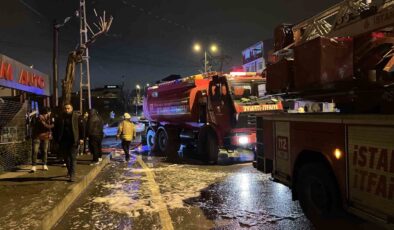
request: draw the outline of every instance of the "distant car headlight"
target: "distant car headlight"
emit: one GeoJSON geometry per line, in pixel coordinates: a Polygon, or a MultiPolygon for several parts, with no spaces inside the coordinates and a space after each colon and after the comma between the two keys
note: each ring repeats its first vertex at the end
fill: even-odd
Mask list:
{"type": "Polygon", "coordinates": [[[245,145],[249,143],[249,139],[248,136],[239,136],[238,139],[238,143],[242,145],[245,145]]]}

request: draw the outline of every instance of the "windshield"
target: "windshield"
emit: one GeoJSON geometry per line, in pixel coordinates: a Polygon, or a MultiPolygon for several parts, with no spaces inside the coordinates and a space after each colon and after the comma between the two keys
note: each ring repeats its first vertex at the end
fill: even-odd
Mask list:
{"type": "Polygon", "coordinates": [[[240,82],[230,81],[229,83],[231,94],[234,100],[238,100],[242,101],[247,102],[254,99],[257,99],[264,96],[265,92],[265,83],[261,81],[256,81],[240,82]]]}

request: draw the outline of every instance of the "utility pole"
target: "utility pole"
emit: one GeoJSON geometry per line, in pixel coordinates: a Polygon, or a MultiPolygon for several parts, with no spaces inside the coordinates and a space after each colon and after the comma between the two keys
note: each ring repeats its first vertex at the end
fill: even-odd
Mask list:
{"type": "Polygon", "coordinates": [[[84,87],[87,87],[88,93],[88,107],[90,110],[91,106],[90,79],[89,58],[88,47],[99,37],[108,32],[113,20],[112,15],[108,20],[106,19],[105,10],[103,16],[98,16],[96,11],[94,10],[96,17],[99,17],[99,21],[93,25],[97,28],[95,33],[86,22],[86,17],[85,0],[80,0],[80,9],[77,16],[80,16],[80,43],[78,47],[74,50],[69,53],[68,58],[66,70],[66,75],[62,82],[62,99],[63,103],[71,103],[71,97],[73,85],[75,77],[75,70],[76,64],[81,64],[80,91],[80,112],[83,112],[83,91],[84,87]],[[86,80],[83,73],[83,65],[85,65],[86,71],[86,80]],[[91,34],[89,39],[87,33],[88,29],[91,34]]]}
{"type": "Polygon", "coordinates": [[[80,43],[81,47],[84,47],[85,51],[82,57],[82,61],[80,64],[80,112],[83,113],[84,106],[84,89],[86,89],[87,93],[88,109],[91,109],[91,97],[90,76],[90,72],[89,53],[88,46],[87,48],[86,44],[88,41],[88,34],[86,18],[86,4],[85,0],[80,0],[80,8],[79,12],[80,20],[80,43]],[[84,74],[84,70],[86,71],[84,74]]]}

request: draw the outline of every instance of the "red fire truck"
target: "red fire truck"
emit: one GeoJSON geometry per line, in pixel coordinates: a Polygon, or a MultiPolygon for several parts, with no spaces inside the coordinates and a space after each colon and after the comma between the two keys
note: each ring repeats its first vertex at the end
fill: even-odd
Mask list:
{"type": "Polygon", "coordinates": [[[253,149],[255,144],[255,114],[264,110],[281,108],[280,102],[269,100],[261,100],[260,96],[265,94],[265,79],[261,76],[251,73],[234,72],[229,74],[222,74],[214,73],[166,79],[160,83],[148,88],[144,98],[143,111],[150,123],[147,133],[147,143],[152,150],[164,154],[171,160],[177,159],[180,146],[197,149],[197,153],[206,161],[210,163],[217,163],[219,146],[230,150],[239,147],[249,148],[253,149]]]}
{"type": "Polygon", "coordinates": [[[292,188],[293,199],[298,199],[307,217],[314,221],[339,213],[343,210],[372,221],[380,223],[392,229],[394,224],[394,75],[390,72],[393,68],[394,20],[394,10],[393,1],[368,1],[343,1],[320,14],[291,27],[292,44],[286,44],[288,34],[282,34],[278,39],[279,46],[277,62],[270,65],[267,69],[267,91],[283,97],[285,112],[277,114],[257,116],[257,168],[272,175],[275,180],[292,188]]]}

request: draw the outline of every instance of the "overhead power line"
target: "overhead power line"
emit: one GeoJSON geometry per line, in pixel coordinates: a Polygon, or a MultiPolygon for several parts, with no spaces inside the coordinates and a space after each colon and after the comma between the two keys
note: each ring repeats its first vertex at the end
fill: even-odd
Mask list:
{"type": "Polygon", "coordinates": [[[21,0],[18,1],[21,3],[31,11],[37,15],[38,16],[42,18],[45,18],[42,14],[27,3],[25,1],[21,0]]]}

